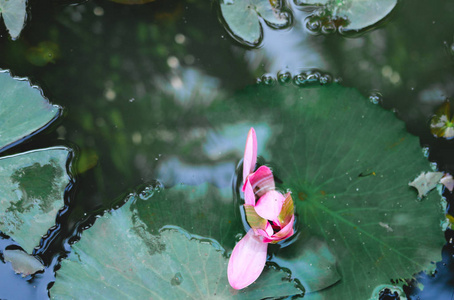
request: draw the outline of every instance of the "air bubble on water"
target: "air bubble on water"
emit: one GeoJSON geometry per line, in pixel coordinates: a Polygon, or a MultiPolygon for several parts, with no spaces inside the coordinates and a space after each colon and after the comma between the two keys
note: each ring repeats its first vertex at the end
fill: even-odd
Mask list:
{"type": "Polygon", "coordinates": [[[321,76],[322,75],[318,72],[313,72],[315,73],[309,73],[307,76],[307,80],[310,81],[319,81],[319,80],[321,76]]]}
{"type": "Polygon", "coordinates": [[[321,27],[321,23],[320,20],[315,19],[311,18],[307,18],[306,21],[306,27],[311,33],[315,33],[315,34],[319,33],[321,27]]]}
{"type": "Polygon", "coordinates": [[[183,280],[182,274],[179,272],[177,272],[171,280],[171,284],[172,286],[176,286],[181,284],[183,280]]]}
{"type": "Polygon", "coordinates": [[[381,93],[377,91],[372,91],[369,96],[369,101],[374,104],[380,104],[382,101],[383,97],[381,93]]]}
{"type": "Polygon", "coordinates": [[[288,71],[281,71],[277,73],[278,82],[281,84],[287,84],[291,82],[292,80],[292,76],[290,72],[288,71]]]}
{"type": "Polygon", "coordinates": [[[332,82],[332,79],[330,75],[328,74],[323,74],[322,76],[321,74],[319,81],[320,79],[320,84],[323,85],[324,85],[328,84],[332,82]]]}
{"type": "Polygon", "coordinates": [[[336,32],[336,27],[333,21],[332,21],[322,26],[321,32],[324,34],[331,34],[336,32]]]}
{"type": "Polygon", "coordinates": [[[139,198],[142,200],[147,200],[151,198],[155,193],[160,191],[163,187],[161,183],[159,182],[155,182],[155,183],[151,185],[144,188],[139,194],[139,198]]]}
{"type": "Polygon", "coordinates": [[[422,150],[424,157],[428,158],[429,156],[429,148],[427,147],[423,147],[422,150]]]}
{"type": "Polygon", "coordinates": [[[261,81],[262,83],[267,86],[273,86],[275,84],[276,80],[271,74],[264,74],[263,76],[262,74],[261,81]]]}
{"type": "Polygon", "coordinates": [[[432,170],[433,171],[437,171],[438,167],[436,162],[432,162],[431,161],[430,166],[432,170]]]}
{"type": "Polygon", "coordinates": [[[299,86],[303,85],[307,78],[305,74],[303,73],[299,74],[298,74],[294,76],[293,81],[295,85],[299,86]]]}
{"type": "Polygon", "coordinates": [[[342,77],[336,77],[334,80],[335,83],[341,83],[343,81],[342,77]]]}

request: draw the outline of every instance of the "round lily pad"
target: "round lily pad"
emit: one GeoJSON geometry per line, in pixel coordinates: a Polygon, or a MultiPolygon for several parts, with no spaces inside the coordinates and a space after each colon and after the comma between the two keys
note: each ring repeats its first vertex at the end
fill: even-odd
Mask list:
{"type": "Polygon", "coordinates": [[[330,27],[337,27],[342,26],[342,30],[353,31],[358,31],[374,25],[387,16],[394,8],[397,4],[397,0],[382,0],[378,1],[370,0],[296,0],[296,4],[302,6],[318,6],[318,10],[310,18],[309,22],[313,22],[317,20],[321,26],[330,27]]]}
{"type": "MultiPolygon", "coordinates": [[[[416,272],[433,270],[433,262],[441,259],[441,248],[445,242],[441,224],[445,221],[444,210],[444,201],[437,190],[430,192],[423,200],[419,200],[417,190],[407,184],[423,172],[433,171],[419,144],[419,139],[405,131],[405,124],[392,113],[373,103],[354,89],[333,85],[300,89],[294,86],[261,86],[251,87],[231,97],[228,102],[220,101],[213,102],[205,116],[214,128],[206,134],[206,147],[202,146],[202,153],[209,155],[213,140],[226,140],[231,127],[237,129],[235,136],[243,136],[244,142],[230,149],[224,149],[219,161],[226,161],[234,153],[239,161],[242,156],[248,128],[241,132],[242,124],[257,127],[264,132],[257,134],[268,138],[257,143],[266,150],[257,152],[270,164],[281,187],[292,191],[297,213],[297,237],[295,243],[312,243],[312,255],[301,247],[289,245],[275,255],[278,264],[291,270],[293,276],[306,284],[305,289],[318,293],[327,300],[341,294],[353,299],[369,299],[375,287],[390,283],[392,279],[411,278],[416,272]],[[317,257],[317,263],[313,263],[312,280],[308,279],[307,267],[309,257],[317,257]]],[[[185,218],[177,213],[186,223],[176,220],[181,227],[209,232],[211,224],[222,226],[223,222],[211,223],[205,219],[185,218]]],[[[198,198],[189,192],[181,194],[181,211],[196,204],[198,198]]],[[[180,170],[174,169],[166,171],[181,175],[179,178],[198,178],[197,168],[180,170]]],[[[225,236],[218,233],[213,235],[205,234],[218,240],[224,245],[225,236]]],[[[157,210],[156,222],[167,222],[159,217],[159,213],[166,210],[157,210]]],[[[216,213],[224,217],[223,210],[216,213]]],[[[218,173],[210,178],[218,178],[218,173]]],[[[207,207],[203,212],[210,211],[207,207]]]]}
{"type": "Polygon", "coordinates": [[[50,104],[48,100],[44,98],[40,89],[32,85],[25,79],[14,78],[10,76],[9,72],[0,70],[0,89],[2,92],[0,95],[0,102],[1,106],[0,113],[0,151],[5,149],[22,140],[31,134],[41,130],[49,123],[60,115],[61,108],[59,106],[50,104]]]}
{"type": "Polygon", "coordinates": [[[260,19],[264,20],[266,24],[273,28],[281,28],[288,27],[291,22],[291,14],[283,9],[282,8],[282,1],[256,0],[220,0],[220,6],[221,14],[228,32],[237,40],[241,43],[250,46],[258,46],[261,42],[263,38],[263,29],[260,23],[260,19]]]}
{"type": "MultiPolygon", "coordinates": [[[[193,235],[178,227],[168,226],[153,234],[149,233],[148,226],[139,219],[137,205],[130,200],[126,205],[97,221],[94,226],[84,233],[80,242],[75,245],[70,259],[64,261],[57,275],[55,284],[51,290],[51,299],[87,299],[95,296],[99,299],[207,299],[253,299],[276,298],[302,293],[295,283],[286,279],[287,273],[271,268],[265,271],[259,280],[248,288],[240,291],[235,290],[230,287],[227,280],[227,259],[221,246],[215,240],[193,235]]],[[[154,213],[152,209],[147,209],[148,214],[154,213]]]]}
{"type": "Polygon", "coordinates": [[[26,0],[0,0],[0,15],[3,19],[6,27],[12,38],[15,39],[18,37],[24,26],[26,14],[26,0]]]}
{"type": "Polygon", "coordinates": [[[58,211],[64,204],[63,200],[65,189],[70,180],[66,170],[66,165],[69,158],[70,150],[63,147],[52,147],[54,148],[41,149],[0,158],[0,179],[2,183],[0,187],[0,231],[10,236],[24,248],[29,253],[38,245],[42,235],[46,233],[49,228],[55,224],[55,219],[58,211]]]}

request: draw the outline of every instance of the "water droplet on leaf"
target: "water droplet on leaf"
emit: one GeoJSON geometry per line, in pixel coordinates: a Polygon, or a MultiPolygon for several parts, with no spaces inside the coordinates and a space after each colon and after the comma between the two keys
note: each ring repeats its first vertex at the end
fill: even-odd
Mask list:
{"type": "Polygon", "coordinates": [[[176,286],[181,284],[183,280],[182,274],[179,272],[177,272],[171,280],[171,284],[172,286],[176,286]]]}

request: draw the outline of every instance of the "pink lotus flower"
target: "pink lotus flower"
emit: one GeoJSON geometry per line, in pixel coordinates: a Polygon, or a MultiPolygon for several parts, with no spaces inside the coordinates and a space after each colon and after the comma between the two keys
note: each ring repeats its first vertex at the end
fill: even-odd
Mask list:
{"type": "Polygon", "coordinates": [[[252,227],[243,238],[236,244],[231,255],[228,266],[228,279],[231,286],[235,289],[242,289],[253,283],[259,276],[263,270],[266,262],[268,244],[281,241],[293,235],[294,212],[293,201],[290,192],[284,195],[275,189],[275,184],[272,172],[268,167],[262,166],[255,170],[257,158],[257,141],[255,131],[252,127],[248,134],[243,162],[243,190],[245,201],[244,208],[247,222],[252,227]]]}

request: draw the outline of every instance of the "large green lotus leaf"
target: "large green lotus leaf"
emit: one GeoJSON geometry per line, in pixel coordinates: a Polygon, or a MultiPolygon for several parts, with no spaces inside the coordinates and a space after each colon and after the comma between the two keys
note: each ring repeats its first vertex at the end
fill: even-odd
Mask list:
{"type": "MultiPolygon", "coordinates": [[[[441,226],[445,219],[443,201],[437,191],[433,191],[422,201],[417,201],[417,191],[407,184],[424,171],[431,171],[431,165],[424,156],[418,138],[406,132],[404,123],[398,120],[393,113],[371,103],[355,90],[334,84],[330,86],[302,89],[296,87],[264,86],[248,88],[228,103],[219,102],[212,108],[209,117],[213,124],[233,125],[246,120],[251,123],[268,124],[269,137],[264,158],[271,163],[277,178],[283,182],[282,189],[291,188],[298,215],[298,229],[302,239],[314,238],[325,242],[329,251],[337,259],[337,271],[341,279],[338,283],[320,293],[323,299],[368,299],[376,286],[390,283],[391,279],[410,278],[414,273],[434,268],[431,262],[441,260],[441,249],[445,242],[441,226]]],[[[305,277],[307,271],[297,266],[304,266],[306,262],[295,264],[296,259],[305,260],[308,254],[300,248],[290,244],[279,256],[279,265],[290,269],[296,278],[305,277]]],[[[326,253],[319,258],[329,263],[330,257],[326,251],[317,251],[313,248],[314,253],[326,253]]],[[[328,276],[324,285],[328,285],[336,277],[328,276]]],[[[319,289],[322,285],[312,283],[312,289],[319,289]]],[[[247,132],[238,133],[246,138],[247,132]]],[[[307,277],[300,280],[305,283],[307,277]]]]}
{"type": "Polygon", "coordinates": [[[66,171],[66,166],[70,149],[62,147],[45,148],[0,158],[0,231],[10,236],[17,242],[29,253],[39,243],[41,236],[45,234],[49,228],[55,224],[55,219],[58,211],[64,204],[63,199],[65,189],[69,182],[69,178],[66,171]]]}
{"type": "MultiPolygon", "coordinates": [[[[55,105],[51,105],[43,96],[38,88],[32,86],[27,80],[14,78],[10,76],[8,72],[0,70],[0,150],[13,143],[41,129],[59,115],[60,111],[59,107],[55,105]]],[[[8,2],[16,2],[11,0],[8,2]]]]}
{"type": "Polygon", "coordinates": [[[278,1],[260,0],[221,0],[220,2],[221,12],[227,28],[231,34],[242,42],[252,46],[257,46],[261,41],[263,37],[263,31],[259,19],[260,16],[269,25],[276,28],[284,27],[289,25],[290,19],[288,15],[280,11],[277,7],[278,1]]]}
{"type": "Polygon", "coordinates": [[[378,1],[374,0],[296,0],[297,5],[322,5],[328,15],[334,19],[345,18],[349,21],[348,22],[344,29],[351,30],[360,30],[375,24],[384,18],[393,10],[397,3],[397,0],[382,0],[378,1]]]}
{"type": "Polygon", "coordinates": [[[21,31],[24,26],[26,14],[26,0],[0,0],[0,16],[2,16],[4,20],[5,25],[13,39],[16,39],[19,35],[21,31]]]}
{"type": "MultiPolygon", "coordinates": [[[[274,298],[301,293],[294,283],[284,279],[287,273],[271,268],[265,271],[257,282],[242,291],[235,291],[229,285],[227,279],[227,259],[221,246],[214,240],[192,235],[178,227],[168,227],[161,230],[154,235],[149,232],[148,225],[141,220],[137,213],[140,208],[130,201],[122,207],[98,220],[92,228],[84,232],[81,241],[74,246],[70,259],[64,261],[57,275],[55,284],[51,290],[51,299],[216,299],[253,299],[274,298]]],[[[146,213],[159,213],[150,208],[146,213]]]]}

